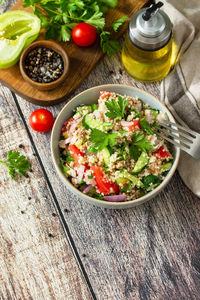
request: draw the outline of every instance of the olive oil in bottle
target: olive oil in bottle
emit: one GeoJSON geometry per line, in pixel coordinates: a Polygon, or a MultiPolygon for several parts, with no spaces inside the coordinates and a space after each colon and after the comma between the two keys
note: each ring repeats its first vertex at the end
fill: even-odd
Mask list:
{"type": "Polygon", "coordinates": [[[172,37],[172,24],[168,16],[164,12],[158,9],[164,4],[161,1],[156,4],[152,5],[148,8],[143,9],[137,12],[132,18],[129,25],[128,34],[126,35],[122,50],[122,62],[126,70],[137,80],[145,82],[152,82],[162,80],[169,72],[171,67],[172,45],[173,42],[172,37]]]}

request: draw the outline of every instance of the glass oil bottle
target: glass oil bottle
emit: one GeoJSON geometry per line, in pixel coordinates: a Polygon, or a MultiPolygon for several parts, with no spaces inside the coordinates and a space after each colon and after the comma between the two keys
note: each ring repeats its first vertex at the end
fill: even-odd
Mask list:
{"type": "Polygon", "coordinates": [[[122,50],[122,62],[125,68],[130,74],[131,76],[140,81],[145,82],[153,82],[161,80],[169,73],[172,64],[171,60],[172,54],[172,28],[173,26],[168,16],[164,12],[159,9],[163,4],[161,1],[156,4],[152,4],[149,8],[140,9],[131,19],[127,35],[126,35],[122,50]]]}

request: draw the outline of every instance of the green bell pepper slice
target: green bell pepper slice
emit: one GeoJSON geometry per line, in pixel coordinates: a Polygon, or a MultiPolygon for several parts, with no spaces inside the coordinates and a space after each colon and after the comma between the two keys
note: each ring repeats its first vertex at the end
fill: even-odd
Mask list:
{"type": "Polygon", "coordinates": [[[0,16],[0,68],[7,68],[13,66],[19,59],[22,51],[26,47],[36,39],[39,33],[40,29],[40,21],[38,17],[31,13],[25,11],[17,10],[15,11],[11,11],[4,13],[0,16]]]}

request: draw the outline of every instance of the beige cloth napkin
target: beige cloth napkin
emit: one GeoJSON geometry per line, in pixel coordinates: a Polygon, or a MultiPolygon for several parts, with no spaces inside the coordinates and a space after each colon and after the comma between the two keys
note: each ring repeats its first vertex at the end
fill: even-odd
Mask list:
{"type": "MultiPolygon", "coordinates": [[[[200,133],[200,1],[198,0],[169,0],[168,2],[164,1],[164,5],[162,8],[168,15],[174,25],[174,38],[178,48],[179,60],[174,71],[161,82],[161,99],[171,111],[176,119],[179,123],[192,129],[200,133]]],[[[196,160],[194,159],[186,153],[182,151],[180,161],[178,168],[179,173],[185,183],[194,193],[200,197],[200,159],[196,160]]]]}

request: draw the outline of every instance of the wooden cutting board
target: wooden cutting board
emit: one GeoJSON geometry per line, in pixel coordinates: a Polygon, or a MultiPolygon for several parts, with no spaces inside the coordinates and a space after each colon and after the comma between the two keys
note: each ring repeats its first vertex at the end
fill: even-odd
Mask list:
{"type": "MultiPolygon", "coordinates": [[[[93,46],[86,48],[81,48],[77,46],[72,42],[60,43],[67,53],[70,60],[70,67],[68,75],[65,82],[58,87],[50,91],[40,91],[34,88],[24,81],[20,73],[18,62],[15,66],[6,69],[0,69],[0,82],[7,87],[28,101],[38,105],[47,106],[54,105],[66,100],[66,97],[73,92],[83,81],[103,56],[103,54],[98,41],[93,46]]],[[[129,19],[135,12],[148,4],[150,0],[119,0],[117,7],[109,10],[106,16],[106,24],[111,24],[115,20],[125,15],[128,15],[129,19]]],[[[127,30],[128,24],[127,21],[113,37],[113,38],[117,39],[127,30]]],[[[12,8],[12,10],[22,9],[26,10],[22,6],[24,0],[19,0],[12,8]]],[[[41,33],[37,40],[44,39],[44,35],[41,33]]],[[[27,10],[32,11],[29,7],[27,10]]]]}

